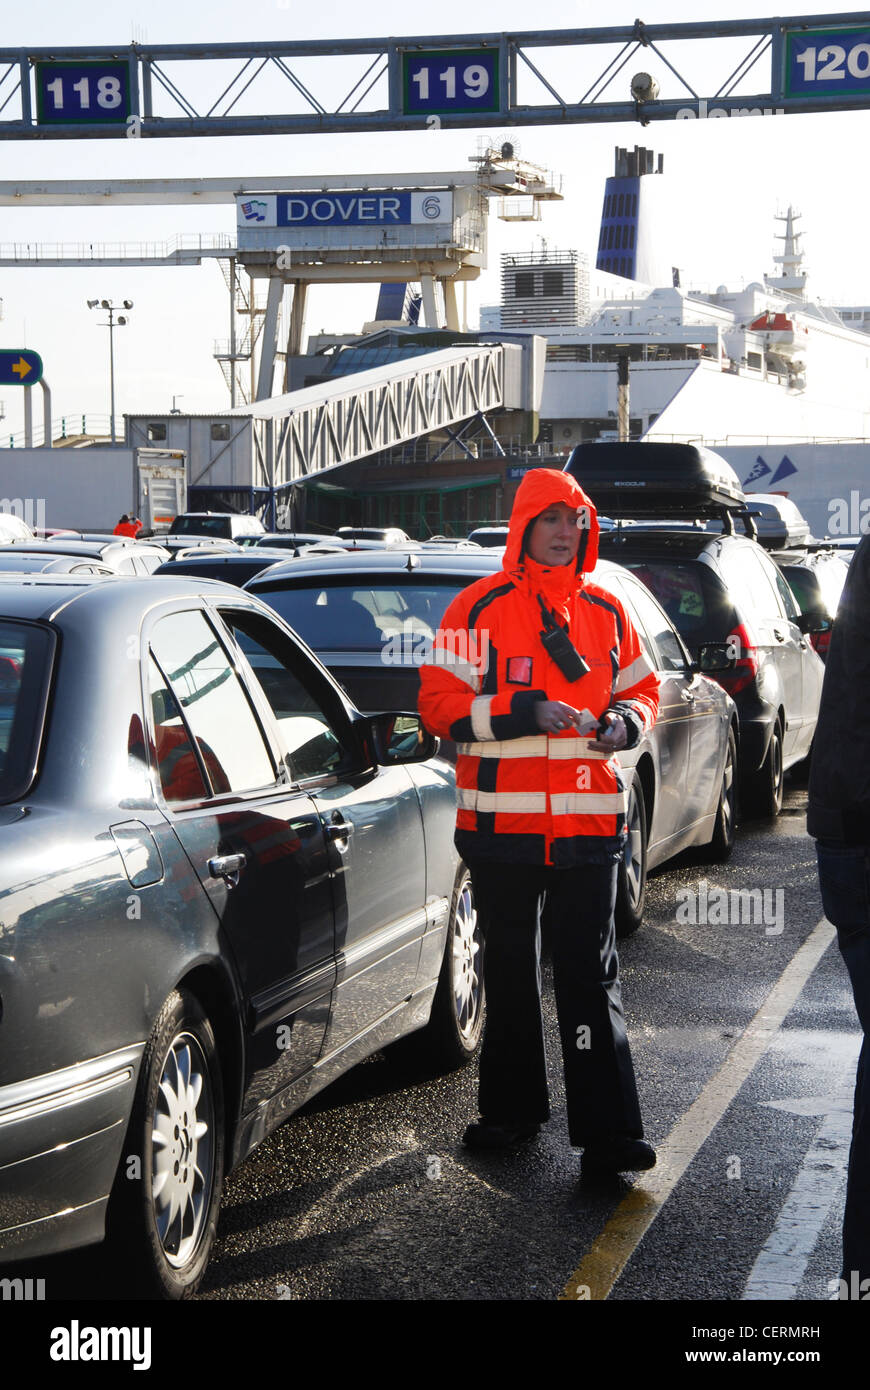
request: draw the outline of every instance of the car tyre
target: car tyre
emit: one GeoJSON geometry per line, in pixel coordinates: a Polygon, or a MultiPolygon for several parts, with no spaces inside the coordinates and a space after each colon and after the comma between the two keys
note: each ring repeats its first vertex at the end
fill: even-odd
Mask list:
{"type": "Polygon", "coordinates": [[[639,777],[634,772],[627,794],[626,825],[628,833],[623,858],[618,867],[615,918],[616,936],[623,939],[635,932],[641,925],[645,903],[647,867],[647,820],[644,793],[639,777]]]}
{"type": "Polygon", "coordinates": [[[734,847],[737,818],[737,750],[734,729],[730,727],[728,737],[728,743],[717,808],[714,832],[710,842],[707,857],[714,862],[725,862],[730,856],[734,847]]]}
{"type": "Polygon", "coordinates": [[[759,817],[773,818],[777,816],[782,808],[784,775],[783,766],[783,742],[781,725],[778,717],[774,724],[766,757],[759,772],[751,776],[747,784],[745,802],[749,813],[759,817]]]}
{"type": "Polygon", "coordinates": [[[140,1295],[173,1300],[192,1297],[202,1280],[215,1236],[223,1182],[224,1158],[224,1119],[222,1079],[213,1030],[197,1000],[185,990],[176,990],[166,999],[144,1051],[128,1133],[110,1209],[108,1239],[126,1279],[140,1295]]]}
{"type": "Polygon", "coordinates": [[[471,875],[467,867],[460,863],[453,892],[445,951],[429,1024],[417,1038],[428,1060],[446,1069],[454,1069],[467,1063],[478,1051],[483,1036],[485,996],[483,977],[483,936],[475,907],[471,875]]]}

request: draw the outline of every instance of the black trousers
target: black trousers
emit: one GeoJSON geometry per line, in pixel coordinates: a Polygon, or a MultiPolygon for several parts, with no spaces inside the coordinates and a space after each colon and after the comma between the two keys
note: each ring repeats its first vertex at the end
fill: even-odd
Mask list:
{"type": "Polygon", "coordinates": [[[476,905],[484,939],[483,965],[487,1004],[487,1022],[480,1062],[479,1107],[482,1118],[489,1123],[529,1123],[546,1121],[550,1115],[541,1003],[540,918],[545,892],[552,943],[555,994],[564,1066],[570,1143],[579,1148],[605,1136],[644,1137],[621,999],[613,917],[616,892],[616,865],[589,865],[568,869],[478,861],[470,865],[476,905]]]}

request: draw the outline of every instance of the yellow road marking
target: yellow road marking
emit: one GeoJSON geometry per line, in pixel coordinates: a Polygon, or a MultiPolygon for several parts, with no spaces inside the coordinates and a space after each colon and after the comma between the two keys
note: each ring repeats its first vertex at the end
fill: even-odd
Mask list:
{"type": "Polygon", "coordinates": [[[833,938],[836,930],[823,917],[796,953],[725,1060],[659,1148],[656,1168],[640,1176],[618,1207],[566,1285],[560,1300],[605,1300],[655,1218],[696,1155],[726,1111],[774,1037],[833,938]]]}

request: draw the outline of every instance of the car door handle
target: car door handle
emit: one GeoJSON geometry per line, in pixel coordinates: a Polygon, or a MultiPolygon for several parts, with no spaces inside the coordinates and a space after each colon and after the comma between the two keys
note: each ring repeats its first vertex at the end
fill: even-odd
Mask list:
{"type": "Polygon", "coordinates": [[[235,887],[238,883],[240,874],[246,863],[246,857],[242,852],[223,856],[216,856],[208,859],[208,867],[210,875],[215,878],[222,878],[228,887],[235,887]]]}
{"type": "Polygon", "coordinates": [[[324,830],[327,841],[338,844],[341,849],[341,841],[346,842],[354,830],[354,826],[351,822],[344,820],[339,812],[334,812],[331,822],[324,822],[324,830]]]}
{"type": "Polygon", "coordinates": [[[773,632],[778,641],[782,642],[786,640],[786,636],[780,628],[773,626],[773,632]]]}
{"type": "Polygon", "coordinates": [[[695,695],[691,690],[683,689],[680,693],[681,699],[690,704],[694,703],[695,699],[695,695]]]}

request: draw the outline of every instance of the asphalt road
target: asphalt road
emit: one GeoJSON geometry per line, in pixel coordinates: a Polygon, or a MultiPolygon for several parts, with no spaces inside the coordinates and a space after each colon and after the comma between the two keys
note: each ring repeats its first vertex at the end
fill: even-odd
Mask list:
{"type": "MultiPolygon", "coordinates": [[[[579,1154],[568,1146],[560,1059],[548,959],[544,971],[553,1118],[536,1142],[515,1156],[481,1156],[461,1148],[462,1129],[476,1114],[476,1066],[443,1076],[428,1075],[403,1045],[370,1058],[292,1117],[227,1181],[216,1246],[199,1301],[275,1300],[666,1301],[830,1301],[829,1281],[839,1277],[840,1228],[855,1065],[860,1035],[844,967],[820,908],[813,843],[804,834],[805,787],[788,784],[780,820],[742,825],[733,857],[725,868],[688,854],[650,879],[645,924],[620,949],[623,993],[647,1134],[660,1153],[654,1172],[591,1189],[580,1182],[579,1154]],[[722,898],[722,891],[756,892],[755,899],[722,898]]],[[[117,1298],[94,1253],[40,1262],[50,1298],[117,1298]]]]}
{"type": "MultiPolygon", "coordinates": [[[[860,1034],[837,944],[829,945],[740,1085],[726,1072],[718,1085],[713,1081],[821,916],[813,843],[804,835],[805,788],[789,786],[781,819],[742,826],[732,861],[723,869],[688,855],[651,879],[644,926],[620,947],[623,991],[648,1138],[666,1150],[668,1137],[709,1083],[708,1110],[694,1136],[697,1151],[608,1292],[611,1299],[688,1300],[763,1298],[826,1299],[828,1281],[839,1276],[839,1234],[854,1070],[860,1034]],[[781,1257],[782,1236],[808,1181],[823,1214],[805,1259],[781,1257]],[[721,890],[763,890],[761,899],[719,905],[721,890]],[[753,1268],[772,1237],[773,1245],[753,1280],[753,1268]]],[[[227,1185],[216,1247],[201,1299],[553,1300],[560,1297],[583,1260],[607,1238],[608,1224],[632,1186],[646,1187],[650,1174],[591,1191],[579,1182],[579,1154],[568,1147],[558,1037],[546,961],[546,1012],[553,1118],[533,1146],[511,1157],[471,1154],[459,1144],[464,1125],[476,1115],[476,1067],[441,1077],[426,1076],[399,1047],[372,1057],[294,1116],[234,1174],[227,1185]]]]}

